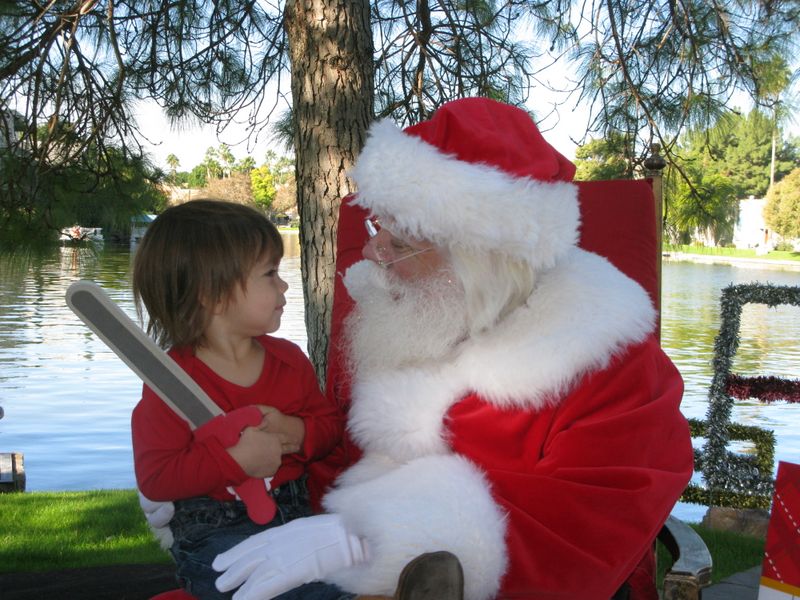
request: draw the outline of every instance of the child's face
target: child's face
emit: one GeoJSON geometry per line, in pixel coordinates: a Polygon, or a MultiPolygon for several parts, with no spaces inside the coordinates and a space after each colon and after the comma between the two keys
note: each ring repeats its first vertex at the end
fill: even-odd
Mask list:
{"type": "Polygon", "coordinates": [[[279,328],[284,306],[286,302],[284,295],[289,286],[278,275],[279,260],[271,260],[267,258],[261,258],[251,270],[247,280],[246,288],[237,286],[224,312],[227,319],[238,326],[242,334],[253,336],[274,332],[279,328]]]}

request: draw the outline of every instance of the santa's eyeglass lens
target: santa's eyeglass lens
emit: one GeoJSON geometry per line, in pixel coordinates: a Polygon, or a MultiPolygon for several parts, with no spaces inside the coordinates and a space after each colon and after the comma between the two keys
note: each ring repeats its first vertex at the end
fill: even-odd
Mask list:
{"type": "MultiPolygon", "coordinates": [[[[406,259],[432,250],[431,247],[416,249],[396,237],[386,230],[390,237],[390,243],[388,246],[379,244],[375,241],[374,250],[378,260],[377,264],[384,268],[406,259]]],[[[363,222],[371,241],[379,234],[382,229],[378,219],[374,217],[369,217],[363,222]]]]}

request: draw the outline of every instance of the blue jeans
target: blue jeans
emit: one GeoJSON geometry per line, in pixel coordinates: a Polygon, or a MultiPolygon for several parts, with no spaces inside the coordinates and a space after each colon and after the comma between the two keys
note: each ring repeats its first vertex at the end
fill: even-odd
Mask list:
{"type": "MultiPolygon", "coordinates": [[[[174,538],[171,553],[176,562],[178,580],[182,588],[200,600],[229,600],[234,592],[222,593],[217,590],[214,583],[219,574],[210,566],[216,556],[251,536],[295,519],[312,515],[304,477],[294,481],[287,482],[271,493],[277,504],[276,517],[266,525],[256,524],[248,517],[244,503],[240,501],[219,501],[204,496],[175,502],[175,514],[169,525],[174,538]]],[[[282,600],[348,600],[356,596],[343,593],[338,587],[314,581],[278,597],[282,600]]]]}

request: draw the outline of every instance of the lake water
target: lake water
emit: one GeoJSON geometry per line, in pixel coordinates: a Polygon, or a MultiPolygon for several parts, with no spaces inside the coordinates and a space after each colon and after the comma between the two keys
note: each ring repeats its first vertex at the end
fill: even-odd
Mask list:
{"type": "MultiPolygon", "coordinates": [[[[64,294],[70,283],[81,278],[97,281],[128,314],[135,318],[129,279],[131,254],[128,248],[105,246],[94,252],[84,248],[58,248],[43,255],[0,257],[0,404],[6,415],[0,422],[0,452],[24,452],[28,491],[134,487],[129,428],[130,413],[140,395],[141,384],[135,375],[84,326],[65,305],[64,294]]],[[[731,283],[770,282],[776,285],[800,285],[800,271],[792,271],[672,262],[664,262],[662,344],[680,370],[687,384],[682,409],[688,417],[705,418],[714,340],[719,330],[719,291],[731,283]]],[[[800,378],[800,309],[794,307],[769,308],[750,304],[743,311],[741,344],[733,372],[800,378]]],[[[751,401],[737,403],[732,420],[774,430],[777,438],[776,459],[800,463],[800,405],[781,403],[766,405],[751,401]]],[[[304,348],[306,344],[297,236],[286,236],[287,253],[280,270],[290,286],[282,326],[277,335],[288,338],[304,348]]],[[[675,513],[690,520],[699,520],[705,508],[681,504],[675,513]]]]}

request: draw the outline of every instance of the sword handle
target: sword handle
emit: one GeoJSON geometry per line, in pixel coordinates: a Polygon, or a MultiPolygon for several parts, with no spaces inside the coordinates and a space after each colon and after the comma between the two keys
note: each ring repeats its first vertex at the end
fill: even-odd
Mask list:
{"type": "MultiPolygon", "coordinates": [[[[226,414],[218,416],[199,427],[194,433],[196,440],[201,440],[214,436],[224,447],[228,448],[236,444],[242,431],[249,426],[258,426],[262,418],[261,412],[255,406],[246,406],[234,410],[226,414]]],[[[241,484],[233,488],[236,495],[245,503],[249,517],[255,522],[261,524],[266,524],[274,518],[277,508],[275,501],[268,492],[267,485],[264,479],[249,478],[241,484]]]]}
{"type": "Polygon", "coordinates": [[[248,515],[255,523],[262,524],[267,524],[274,518],[277,511],[277,506],[273,498],[268,492],[265,480],[261,479],[250,478],[243,483],[234,487],[235,492],[246,505],[248,515]]]}

